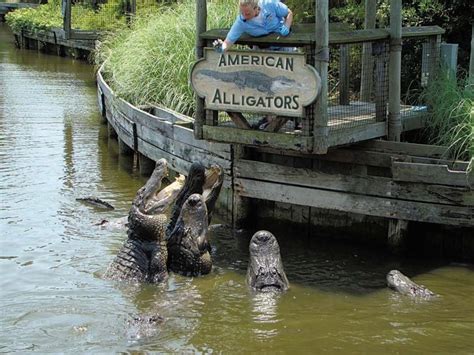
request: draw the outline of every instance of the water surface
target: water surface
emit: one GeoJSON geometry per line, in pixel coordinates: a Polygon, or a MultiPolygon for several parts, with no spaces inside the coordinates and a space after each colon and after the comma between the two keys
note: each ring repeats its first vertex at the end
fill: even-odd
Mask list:
{"type": "Polygon", "coordinates": [[[211,236],[215,266],[211,274],[201,278],[187,278],[171,274],[167,282],[161,285],[129,285],[102,280],[101,276],[125,239],[125,232],[100,228],[96,224],[102,220],[124,217],[136,192],[146,181],[131,166],[127,159],[118,156],[116,142],[107,139],[106,128],[100,124],[93,67],[82,62],[14,48],[12,34],[0,24],[0,269],[0,352],[26,352],[104,353],[146,351],[169,352],[197,351],[202,352],[320,352],[407,353],[422,352],[451,353],[472,353],[474,344],[474,271],[472,265],[447,263],[440,260],[401,259],[372,248],[318,240],[317,236],[283,235],[273,230],[280,242],[284,263],[291,286],[288,293],[253,295],[246,289],[245,276],[248,254],[248,235],[233,236],[228,228],[215,228],[211,236]],[[397,268],[442,296],[430,302],[416,302],[393,293],[385,287],[385,274],[392,268],[397,268]],[[140,329],[129,322],[138,314],[160,314],[165,322],[155,327],[140,329]],[[78,202],[76,197],[98,196],[116,207],[113,211],[97,209],[78,202]]]}

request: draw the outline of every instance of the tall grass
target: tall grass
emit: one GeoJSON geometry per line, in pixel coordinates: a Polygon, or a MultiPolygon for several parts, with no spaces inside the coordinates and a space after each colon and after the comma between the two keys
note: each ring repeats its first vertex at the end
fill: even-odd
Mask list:
{"type": "MultiPolygon", "coordinates": [[[[190,116],[194,114],[194,94],[189,84],[189,76],[191,67],[195,60],[195,14],[195,0],[184,0],[172,5],[162,6],[151,14],[136,17],[131,27],[123,29],[104,38],[96,54],[96,61],[99,65],[105,61],[104,74],[109,84],[120,97],[136,105],[147,104],[159,104],[190,116]]],[[[235,18],[237,11],[237,4],[235,0],[213,0],[208,2],[208,28],[218,28],[229,27],[235,18]]]]}
{"type": "Polygon", "coordinates": [[[474,157],[474,85],[468,84],[467,80],[458,80],[452,75],[438,75],[430,84],[423,94],[425,101],[430,107],[430,115],[428,121],[428,133],[431,144],[444,145],[449,147],[451,155],[455,158],[469,160],[474,157]]]}

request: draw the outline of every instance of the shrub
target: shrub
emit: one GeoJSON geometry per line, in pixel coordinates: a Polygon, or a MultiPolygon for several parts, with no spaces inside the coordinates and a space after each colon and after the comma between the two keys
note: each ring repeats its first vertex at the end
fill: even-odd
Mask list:
{"type": "MultiPolygon", "coordinates": [[[[190,69],[195,60],[195,0],[185,0],[173,5],[161,6],[158,10],[150,14],[136,17],[130,28],[124,28],[119,31],[104,38],[96,55],[96,62],[99,64],[105,61],[104,72],[106,79],[118,96],[136,105],[149,104],[159,104],[190,116],[194,115],[194,93],[189,84],[190,69]]],[[[235,0],[216,0],[208,2],[208,28],[217,28],[230,27],[237,13],[237,5],[235,0]]]]}

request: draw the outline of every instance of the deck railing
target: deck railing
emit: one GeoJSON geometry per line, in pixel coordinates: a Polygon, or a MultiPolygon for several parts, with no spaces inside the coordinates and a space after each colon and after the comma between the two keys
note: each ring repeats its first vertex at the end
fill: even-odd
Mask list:
{"type": "MultiPolygon", "coordinates": [[[[336,25],[330,25],[327,88],[327,102],[323,109],[327,117],[327,123],[321,127],[315,108],[316,103],[306,106],[304,118],[282,120],[285,124],[277,131],[268,131],[259,129],[256,124],[262,116],[248,114],[244,117],[248,124],[238,124],[236,117],[239,113],[226,113],[208,109],[202,98],[198,98],[198,110],[196,120],[196,138],[254,146],[264,146],[277,149],[289,149],[309,153],[325,153],[329,148],[365,140],[387,136],[388,123],[389,55],[391,47],[389,30],[379,29],[347,31],[336,25]]],[[[439,42],[444,30],[437,26],[402,28],[402,58],[407,52],[406,48],[418,48],[419,57],[411,58],[412,66],[417,72],[404,78],[419,78],[420,84],[426,84],[428,78],[433,75],[439,56],[439,42]]],[[[318,55],[314,34],[314,24],[294,25],[292,34],[285,38],[270,35],[262,38],[242,37],[237,43],[245,47],[276,45],[290,47],[297,47],[299,52],[305,53],[307,64],[314,66],[318,55]]],[[[400,114],[402,118],[402,131],[423,127],[423,115],[426,111],[426,105],[407,96],[402,93],[403,102],[400,107],[400,114]]],[[[226,37],[227,30],[215,29],[201,33],[199,39],[202,47],[210,47],[213,40],[226,37]]],[[[404,68],[407,66],[404,58],[404,68]]]]}

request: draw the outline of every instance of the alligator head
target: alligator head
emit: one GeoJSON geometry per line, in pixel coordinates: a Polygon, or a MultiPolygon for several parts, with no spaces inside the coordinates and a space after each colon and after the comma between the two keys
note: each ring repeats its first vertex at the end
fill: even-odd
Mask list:
{"type": "Polygon", "coordinates": [[[420,298],[430,298],[436,295],[431,291],[422,285],[417,284],[398,270],[391,270],[386,277],[388,287],[404,295],[420,298]]]}
{"type": "Polygon", "coordinates": [[[162,224],[163,218],[159,216],[168,214],[179,192],[184,184],[184,177],[178,177],[177,180],[160,191],[162,181],[168,174],[168,165],[166,159],[161,159],[157,161],[156,166],[152,174],[146,183],[137,193],[130,210],[128,220],[128,233],[130,238],[134,238],[142,240],[154,241],[162,238],[162,236],[157,236],[156,233],[164,233],[162,224]]]}
{"type": "Polygon", "coordinates": [[[205,170],[205,181],[203,187],[203,192],[202,194],[206,204],[208,216],[208,221],[210,225],[210,223],[213,211],[221,189],[223,182],[223,170],[219,165],[213,164],[210,168],[205,170]]]}
{"type": "Polygon", "coordinates": [[[195,276],[209,273],[212,267],[212,263],[210,255],[210,246],[207,238],[208,224],[208,217],[206,204],[202,195],[198,194],[193,194],[186,199],[183,205],[174,229],[170,234],[167,241],[168,253],[168,266],[170,270],[184,275],[195,276]]]}
{"type": "Polygon", "coordinates": [[[259,231],[253,235],[250,242],[249,249],[250,254],[249,259],[249,264],[247,270],[247,282],[250,288],[256,291],[286,291],[289,287],[289,283],[283,268],[278,242],[273,234],[267,231],[259,231]]]}

